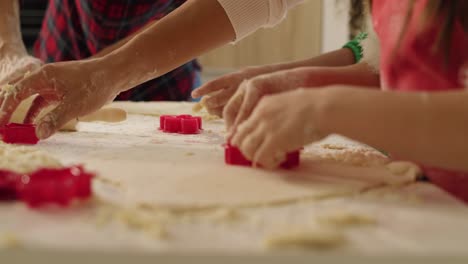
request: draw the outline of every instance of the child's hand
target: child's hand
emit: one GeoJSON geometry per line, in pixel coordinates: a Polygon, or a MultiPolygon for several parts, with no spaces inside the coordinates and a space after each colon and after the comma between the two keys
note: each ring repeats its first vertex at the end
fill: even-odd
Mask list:
{"type": "Polygon", "coordinates": [[[324,89],[316,90],[297,89],[289,92],[263,97],[255,108],[251,116],[244,122],[239,125],[237,130],[231,140],[231,144],[240,148],[243,154],[254,163],[262,166],[268,169],[273,169],[280,165],[286,158],[286,153],[298,150],[305,145],[316,141],[322,139],[325,135],[320,132],[320,124],[322,109],[321,103],[324,99],[323,93],[324,89]]]}
{"type": "Polygon", "coordinates": [[[207,111],[211,114],[217,115],[221,117],[225,106],[232,96],[238,89],[242,82],[269,71],[270,67],[265,66],[263,67],[253,67],[247,68],[231,74],[226,75],[212,81],[193,91],[192,96],[194,98],[198,98],[204,96],[203,101],[203,105],[206,107],[207,111]]]}
{"type": "Polygon", "coordinates": [[[304,86],[311,77],[312,70],[299,68],[294,70],[281,71],[265,75],[261,75],[249,80],[244,81],[224,109],[223,115],[229,132],[235,131],[237,125],[238,125],[247,119],[251,114],[257,104],[263,96],[289,91],[304,86]]]}

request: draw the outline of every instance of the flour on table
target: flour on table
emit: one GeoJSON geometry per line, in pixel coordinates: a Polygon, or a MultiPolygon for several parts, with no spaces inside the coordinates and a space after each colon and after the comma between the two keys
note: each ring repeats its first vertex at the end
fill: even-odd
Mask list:
{"type": "Polygon", "coordinates": [[[20,173],[28,173],[33,171],[39,168],[47,167],[48,168],[56,168],[61,167],[61,163],[56,159],[52,157],[46,153],[32,147],[18,146],[7,144],[0,142],[0,169],[13,171],[20,173]]]}

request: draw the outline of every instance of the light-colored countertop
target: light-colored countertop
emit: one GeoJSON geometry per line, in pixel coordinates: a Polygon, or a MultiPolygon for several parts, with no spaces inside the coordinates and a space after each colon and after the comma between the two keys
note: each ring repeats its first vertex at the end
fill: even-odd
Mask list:
{"type": "MultiPolygon", "coordinates": [[[[395,186],[376,186],[345,194],[267,206],[227,209],[221,208],[192,212],[177,213],[127,205],[119,190],[102,184],[96,184],[97,199],[65,209],[51,207],[40,210],[31,210],[19,203],[0,203],[0,260],[12,257],[24,259],[35,256],[36,261],[51,255],[61,258],[67,256],[94,256],[117,263],[131,256],[145,260],[156,258],[172,261],[200,260],[216,262],[220,259],[201,257],[208,255],[242,255],[244,263],[288,259],[302,263],[298,256],[306,256],[308,260],[326,258],[332,261],[345,259],[350,262],[368,257],[383,263],[396,257],[417,262],[419,256],[425,256],[427,260],[435,260],[449,256],[468,257],[468,209],[461,203],[430,184],[418,182],[395,186]],[[317,225],[315,221],[320,217],[338,212],[350,212],[371,217],[377,224],[346,228],[342,231],[347,241],[341,246],[327,250],[294,251],[294,255],[282,255],[290,251],[265,249],[265,240],[269,235],[289,229],[299,229],[317,225]]],[[[189,175],[194,165],[210,168],[210,164],[223,163],[223,123],[219,120],[205,122],[205,129],[202,134],[191,136],[167,135],[157,130],[158,118],[154,116],[130,114],[128,120],[120,124],[82,123],[79,132],[61,133],[39,144],[38,148],[46,151],[66,164],[85,164],[87,168],[100,173],[110,173],[99,166],[115,164],[115,171],[122,171],[127,164],[136,162],[144,167],[134,173],[136,177],[166,173],[159,165],[183,167],[189,175]]],[[[190,113],[191,103],[154,103],[144,105],[145,109],[160,114],[190,113]]],[[[334,182],[340,187],[357,181],[344,178],[334,182]]],[[[117,104],[130,110],[135,105],[117,104]]],[[[307,164],[307,151],[302,160],[307,164]]]]}

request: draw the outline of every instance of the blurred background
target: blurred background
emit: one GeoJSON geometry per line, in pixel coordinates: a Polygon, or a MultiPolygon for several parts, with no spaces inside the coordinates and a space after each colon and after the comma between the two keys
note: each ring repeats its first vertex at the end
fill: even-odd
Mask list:
{"type": "MultiPolygon", "coordinates": [[[[248,65],[259,65],[284,61],[288,61],[313,56],[325,51],[329,51],[340,47],[346,43],[360,25],[359,17],[353,17],[360,1],[352,0],[308,0],[299,8],[294,9],[282,24],[273,29],[264,29],[245,39],[236,45],[229,45],[209,53],[199,58],[204,70],[202,79],[206,80],[248,65]]],[[[48,0],[23,0],[21,14],[23,38],[28,47],[32,46],[39,31],[48,0]]]]}

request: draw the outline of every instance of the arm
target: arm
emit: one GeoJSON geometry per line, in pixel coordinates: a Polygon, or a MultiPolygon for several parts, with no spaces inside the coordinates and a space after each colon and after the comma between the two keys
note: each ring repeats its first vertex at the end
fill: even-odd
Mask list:
{"type": "Polygon", "coordinates": [[[315,142],[330,134],[340,134],[386,151],[398,158],[417,162],[429,166],[468,172],[468,142],[465,137],[468,133],[468,91],[431,93],[419,92],[387,92],[351,87],[336,86],[323,89],[297,89],[289,92],[263,97],[247,120],[239,125],[231,136],[231,144],[238,146],[246,157],[267,168],[276,168],[284,159],[286,153],[299,149],[305,145],[315,142]]]}
{"type": "Polygon", "coordinates": [[[186,3],[160,21],[153,23],[121,47],[103,57],[97,61],[102,67],[107,69],[108,76],[112,76],[120,91],[124,91],[141,83],[162,75],[201,54],[209,50],[227,43],[235,39],[235,33],[228,17],[222,6],[215,0],[193,0],[186,3]],[[119,71],[118,75],[112,74],[119,71]]]}
{"type": "Polygon", "coordinates": [[[422,93],[386,92],[358,89],[332,88],[324,98],[323,110],[319,122],[319,127],[326,133],[338,133],[386,151],[398,158],[416,161],[431,166],[457,170],[468,171],[468,142],[466,138],[468,134],[468,91],[436,93],[422,93]]]}
{"type": "Polygon", "coordinates": [[[23,78],[24,74],[39,68],[42,63],[41,61],[28,55],[27,51],[22,40],[20,28],[19,1],[15,0],[5,0],[0,2],[0,86],[9,83],[14,83],[23,78]]]}
{"type": "Polygon", "coordinates": [[[13,46],[17,45],[22,48],[24,48],[24,45],[22,41],[20,28],[19,7],[19,0],[5,0],[0,2],[0,50],[2,50],[7,46],[13,46]]]}
{"type": "MultiPolygon", "coordinates": [[[[224,7],[216,0],[190,0],[169,15],[150,25],[145,29],[119,48],[102,57],[80,61],[47,64],[21,81],[11,90],[7,92],[0,92],[0,125],[5,124],[21,101],[34,94],[39,94],[42,99],[35,105],[31,107],[35,111],[27,113],[29,117],[37,116],[38,112],[52,104],[58,105],[55,109],[37,121],[37,133],[40,138],[47,138],[70,120],[96,111],[106,103],[114,99],[116,95],[137,85],[160,76],[207,51],[232,41],[239,37],[236,33],[237,26],[231,21],[236,6],[245,6],[251,3],[263,3],[263,1],[229,0],[232,5],[228,8],[224,7]]],[[[258,13],[269,19],[264,22],[279,21],[282,17],[277,15],[271,16],[272,6],[291,2],[298,2],[298,0],[269,0],[267,5],[263,5],[256,14],[246,9],[246,15],[251,18],[258,13]]],[[[249,28],[258,28],[265,25],[259,15],[260,19],[254,23],[250,24],[249,28]]],[[[287,9],[277,14],[285,13],[291,5],[282,5],[287,9]]]]}
{"type": "MultiPolygon", "coordinates": [[[[292,71],[299,68],[309,68],[308,73],[301,74],[301,79],[307,75],[314,79],[315,87],[318,79],[329,79],[333,83],[332,79],[338,77],[333,75],[336,71],[331,67],[345,68],[347,72],[354,72],[353,67],[348,69],[344,67],[355,64],[355,59],[353,53],[347,48],[343,48],[338,50],[323,54],[309,59],[271,65],[262,66],[248,67],[237,72],[226,75],[212,81],[195,90],[191,95],[195,98],[205,96],[202,102],[210,114],[221,116],[225,106],[240,87],[243,81],[253,79],[260,76],[282,71],[292,71]],[[325,74],[322,78],[320,74],[325,74]],[[323,66],[323,69],[318,68],[323,66]]],[[[378,80],[378,76],[368,67],[359,67],[358,74],[365,72],[370,76],[377,76],[377,78],[372,78],[378,80]]],[[[380,86],[375,81],[371,86],[380,86]]],[[[339,81],[339,83],[348,83],[339,81]]],[[[305,70],[298,70],[303,72],[305,70]]]]}
{"type": "Polygon", "coordinates": [[[132,34],[105,48],[101,50],[88,59],[92,59],[101,58],[118,49],[129,42],[132,39],[140,32],[144,31],[151,26],[156,22],[151,22],[146,25],[136,32],[132,34]]]}
{"type": "MultiPolygon", "coordinates": [[[[229,101],[224,108],[222,115],[226,121],[226,125],[230,132],[235,131],[237,126],[242,123],[251,116],[258,102],[264,97],[282,93],[304,87],[309,89],[339,84],[353,85],[371,88],[376,88],[380,86],[380,77],[365,63],[360,63],[349,66],[335,67],[313,67],[295,68],[291,70],[280,71],[268,74],[260,75],[251,79],[242,82],[233,96],[228,98],[229,101]]],[[[214,96],[210,96],[203,100],[207,110],[216,109],[224,105],[225,98],[221,97],[219,92],[214,96]]]]}

